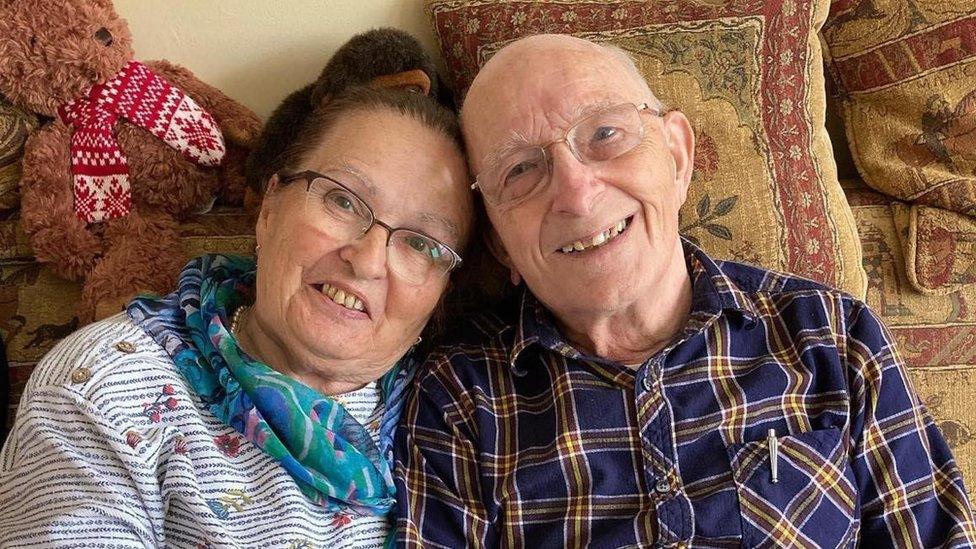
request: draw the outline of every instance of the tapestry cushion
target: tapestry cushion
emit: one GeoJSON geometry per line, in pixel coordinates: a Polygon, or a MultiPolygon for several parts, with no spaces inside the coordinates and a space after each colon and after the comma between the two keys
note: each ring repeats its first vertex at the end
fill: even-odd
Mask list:
{"type": "Polygon", "coordinates": [[[946,294],[960,289],[965,285],[976,282],[976,219],[944,209],[915,204],[893,203],[892,211],[896,229],[901,240],[906,260],[906,275],[915,289],[925,294],[946,294]]]}
{"type": "Polygon", "coordinates": [[[835,0],[823,31],[834,88],[840,97],[850,147],[862,177],[871,187],[902,200],[944,208],[969,215],[976,215],[976,4],[971,0],[940,0],[936,2],[881,2],[877,0],[835,0]]]}
{"type": "Polygon", "coordinates": [[[918,394],[933,416],[951,448],[963,474],[971,498],[976,497],[976,408],[972,404],[974,387],[976,383],[976,306],[976,285],[970,284],[944,294],[924,294],[916,291],[907,276],[895,208],[902,209],[903,216],[909,214],[909,207],[870,190],[850,189],[848,195],[861,236],[865,270],[868,275],[867,303],[880,315],[894,337],[899,353],[905,361],[918,394]]]}
{"type": "MultiPolygon", "coordinates": [[[[6,220],[0,221],[0,334],[7,346],[7,355],[10,367],[11,405],[10,421],[29,376],[37,362],[61,339],[80,327],[79,318],[74,314],[81,297],[82,284],[57,277],[48,267],[36,262],[32,256],[18,218],[10,215],[6,220]]],[[[254,254],[254,219],[238,209],[220,208],[206,214],[193,216],[180,227],[184,254],[187,259],[206,253],[254,254]]]]}
{"type": "Polygon", "coordinates": [[[23,152],[23,147],[29,133],[38,126],[38,119],[33,115],[27,113],[14,106],[0,96],[0,211],[13,210],[19,208],[19,184],[21,177],[21,160],[23,152]]]}
{"type": "Polygon", "coordinates": [[[825,93],[821,52],[817,33],[827,14],[828,1],[798,2],[793,0],[730,2],[703,2],[695,0],[657,1],[568,2],[564,0],[428,0],[427,9],[456,89],[464,93],[480,66],[504,45],[520,37],[540,33],[572,34],[601,43],[615,44],[631,54],[658,97],[668,105],[682,110],[691,120],[697,136],[696,171],[681,218],[681,231],[716,257],[739,260],[808,277],[862,296],[866,285],[853,218],[837,180],[830,143],[824,128],[825,93]]]}

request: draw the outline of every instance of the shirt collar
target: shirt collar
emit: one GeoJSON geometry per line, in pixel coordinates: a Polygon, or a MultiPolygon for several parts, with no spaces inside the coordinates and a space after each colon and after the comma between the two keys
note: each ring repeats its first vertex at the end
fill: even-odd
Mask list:
{"type": "MultiPolygon", "coordinates": [[[[692,280],[692,303],[689,327],[693,324],[698,330],[725,311],[737,312],[747,324],[757,322],[760,314],[753,300],[722,268],[724,263],[715,261],[697,246],[685,238],[681,237],[686,264],[692,280]]],[[[509,355],[509,366],[518,374],[517,361],[522,351],[534,344],[539,344],[548,349],[573,359],[583,358],[582,354],[575,348],[567,343],[559,331],[551,314],[528,289],[524,289],[520,303],[514,338],[509,355]]]]}

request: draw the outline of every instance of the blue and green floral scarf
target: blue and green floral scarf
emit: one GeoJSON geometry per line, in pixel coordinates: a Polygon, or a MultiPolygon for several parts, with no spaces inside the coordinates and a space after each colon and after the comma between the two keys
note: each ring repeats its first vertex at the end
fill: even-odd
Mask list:
{"type": "Polygon", "coordinates": [[[140,297],[130,303],[127,310],[132,320],[162,345],[209,410],[282,464],[306,496],[330,511],[343,511],[384,516],[389,513],[395,501],[391,456],[393,432],[402,410],[406,389],[416,367],[409,354],[378,381],[385,408],[380,425],[380,448],[376,447],[367,429],[349,415],[340,403],[246,355],[230,331],[230,317],[238,306],[252,303],[256,270],[253,258],[207,254],[191,261],[181,273],[177,291],[162,298],[140,297]]]}

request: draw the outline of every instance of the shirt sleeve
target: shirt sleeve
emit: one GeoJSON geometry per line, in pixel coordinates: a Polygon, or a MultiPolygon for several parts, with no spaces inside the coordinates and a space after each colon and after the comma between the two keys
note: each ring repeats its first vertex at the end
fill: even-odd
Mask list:
{"type": "Polygon", "coordinates": [[[864,547],[976,547],[976,528],[961,473],[943,437],[930,414],[920,402],[889,331],[864,303],[855,302],[848,317],[847,359],[850,370],[852,406],[853,467],[860,494],[861,540],[864,547]]]}
{"type": "Polygon", "coordinates": [[[155,496],[145,490],[145,484],[156,476],[141,465],[141,461],[126,443],[126,435],[102,415],[96,407],[82,397],[63,387],[39,387],[24,395],[12,432],[0,456],[0,547],[154,547],[158,545],[147,507],[156,507],[149,500],[155,496]]]}
{"type": "Polygon", "coordinates": [[[408,403],[395,441],[397,457],[396,476],[397,489],[398,545],[444,548],[495,546],[494,528],[488,516],[483,498],[477,444],[458,399],[451,398],[437,381],[430,377],[416,386],[408,403]]]}

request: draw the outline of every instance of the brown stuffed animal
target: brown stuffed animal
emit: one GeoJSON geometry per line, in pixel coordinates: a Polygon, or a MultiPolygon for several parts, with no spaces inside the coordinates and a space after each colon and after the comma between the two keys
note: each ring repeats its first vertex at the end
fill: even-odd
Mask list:
{"type": "Polygon", "coordinates": [[[164,61],[134,64],[131,33],[109,0],[0,0],[0,92],[18,106],[55,119],[30,135],[25,148],[22,183],[22,222],[38,261],[48,262],[61,277],[85,280],[79,313],[85,321],[111,314],[137,292],[169,292],[185,260],[178,237],[177,222],[187,214],[207,209],[217,195],[238,205],[243,199],[243,167],[249,145],[261,130],[258,116],[198,79],[190,71],[164,61]],[[101,106],[104,99],[119,99],[118,114],[101,106]],[[169,110],[174,122],[160,128],[169,110]]]}
{"type": "Polygon", "coordinates": [[[268,119],[252,150],[246,166],[247,189],[254,192],[249,201],[254,209],[259,208],[264,185],[272,175],[281,169],[281,155],[298,134],[302,126],[314,110],[325,104],[334,96],[351,87],[364,85],[379,88],[396,88],[433,97],[448,108],[454,107],[451,91],[443,84],[434,62],[416,39],[406,32],[392,28],[378,28],[354,36],[335,52],[315,81],[292,93],[279,105],[268,119]]]}

